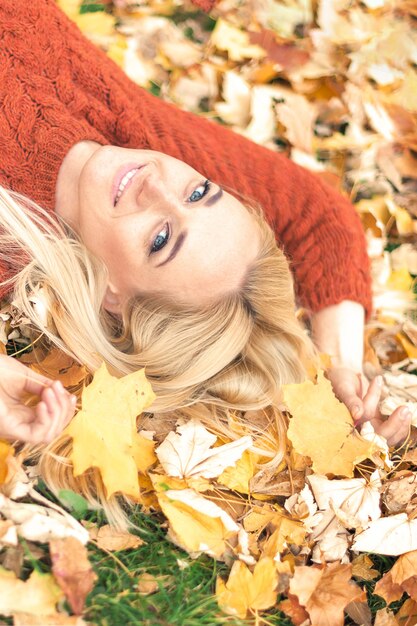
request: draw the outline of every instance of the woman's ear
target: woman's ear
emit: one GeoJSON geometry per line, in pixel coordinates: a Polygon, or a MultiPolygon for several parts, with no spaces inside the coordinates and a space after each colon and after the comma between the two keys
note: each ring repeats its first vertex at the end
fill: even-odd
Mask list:
{"type": "Polygon", "coordinates": [[[109,312],[117,315],[121,315],[122,311],[122,299],[120,293],[115,288],[112,284],[108,284],[103,300],[103,307],[109,312]]]}

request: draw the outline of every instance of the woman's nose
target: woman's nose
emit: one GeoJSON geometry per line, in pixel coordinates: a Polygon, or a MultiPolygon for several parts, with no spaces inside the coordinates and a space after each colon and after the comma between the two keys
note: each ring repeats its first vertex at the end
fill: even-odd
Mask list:
{"type": "Polygon", "coordinates": [[[153,208],[168,209],[171,211],[176,211],[180,210],[182,203],[178,192],[173,185],[168,184],[154,169],[149,168],[149,171],[145,173],[141,182],[138,187],[136,195],[136,201],[139,209],[144,210],[153,208]]]}

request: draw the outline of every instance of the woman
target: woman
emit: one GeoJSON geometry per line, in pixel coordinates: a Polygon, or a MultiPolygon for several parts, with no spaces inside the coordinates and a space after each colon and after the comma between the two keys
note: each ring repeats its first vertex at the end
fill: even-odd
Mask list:
{"type": "MultiPolygon", "coordinates": [[[[303,169],[221,127],[158,100],[132,83],[107,57],[91,45],[50,0],[36,0],[26,5],[3,0],[0,7],[0,138],[1,144],[0,183],[20,192],[60,215],[104,266],[100,286],[94,293],[94,310],[88,325],[69,299],[63,308],[58,277],[44,256],[32,245],[38,235],[19,241],[35,260],[35,278],[49,282],[48,294],[62,305],[58,312],[53,305],[53,340],[93,369],[97,364],[96,352],[121,372],[145,364],[159,398],[155,410],[169,411],[203,397],[218,406],[229,405],[233,396],[241,410],[276,402],[277,383],[301,379],[303,368],[298,352],[312,353],[304,334],[294,321],[290,279],[283,256],[273,245],[267,226],[225,189],[237,189],[241,196],[260,204],[290,262],[295,276],[298,302],[312,314],[312,331],[317,347],[333,356],[329,376],[338,395],[348,406],[356,419],[377,419],[378,388],[376,382],[367,393],[360,379],[364,314],[370,312],[370,284],[365,245],[360,223],[350,204],[303,169]],[[231,389],[231,380],[247,376],[247,361],[261,391],[256,402],[244,398],[243,387],[231,389]],[[181,347],[184,362],[166,364],[166,352],[177,355],[181,347]],[[199,332],[206,342],[188,339],[199,332]],[[136,328],[147,326],[148,340],[136,328]],[[222,345],[222,359],[212,359],[222,345]],[[76,338],[67,330],[74,323],[76,338]],[[201,364],[204,347],[207,365],[201,364]],[[210,359],[206,351],[214,345],[210,359]]],[[[397,412],[380,428],[394,442],[405,433],[409,423],[397,412]]],[[[17,288],[23,303],[26,296],[21,281],[17,288]]],[[[16,236],[15,226],[9,225],[9,234],[16,236]]],[[[27,221],[18,227],[29,229],[27,221]]]]}

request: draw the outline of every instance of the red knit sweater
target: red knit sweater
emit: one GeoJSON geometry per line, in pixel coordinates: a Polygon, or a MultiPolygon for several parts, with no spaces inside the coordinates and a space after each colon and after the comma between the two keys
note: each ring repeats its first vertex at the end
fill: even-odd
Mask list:
{"type": "Polygon", "coordinates": [[[371,304],[369,266],[361,223],[350,203],[310,173],[281,156],[254,143],[213,122],[181,110],[153,96],[135,84],[101,51],[84,38],[77,27],[58,9],[53,0],[0,0],[0,183],[30,197],[47,209],[53,209],[57,176],[62,160],[72,145],[79,141],[89,139],[100,143],[157,150],[181,159],[218,184],[235,189],[260,203],[291,263],[299,303],[314,312],[348,298],[362,303],[369,314],[371,304]]]}

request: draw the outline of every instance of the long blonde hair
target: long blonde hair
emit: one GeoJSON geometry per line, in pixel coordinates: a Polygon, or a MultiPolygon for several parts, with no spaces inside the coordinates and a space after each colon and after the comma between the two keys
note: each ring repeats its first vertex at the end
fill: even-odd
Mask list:
{"type": "MultiPolygon", "coordinates": [[[[249,269],[242,288],[200,308],[180,305],[157,294],[136,297],[127,304],[121,320],[106,312],[102,305],[108,277],[104,264],[92,256],[79,240],[54,218],[25,198],[0,188],[0,260],[15,259],[9,284],[13,286],[13,299],[17,306],[50,341],[93,372],[104,360],[114,375],[122,375],[144,367],[157,397],[150,410],[157,416],[164,416],[172,423],[179,417],[198,416],[207,427],[232,438],[237,436],[231,425],[231,416],[242,415],[247,411],[257,411],[265,422],[246,423],[247,430],[254,432],[256,440],[275,466],[281,461],[285,452],[285,421],[279,409],[281,384],[304,381],[306,374],[306,363],[317,360],[315,350],[305,330],[296,319],[292,277],[285,255],[276,245],[274,234],[258,211],[252,211],[261,234],[260,251],[249,269]],[[48,310],[48,320],[41,319],[31,297],[40,287],[48,310]],[[278,449],[271,451],[266,430],[272,427],[279,442],[278,449]]],[[[96,472],[74,479],[67,458],[71,449],[68,438],[60,438],[40,454],[40,472],[52,489],[71,488],[81,492],[92,502],[104,504],[110,518],[121,525],[122,517],[116,500],[105,503],[100,480],[96,472]]]]}

